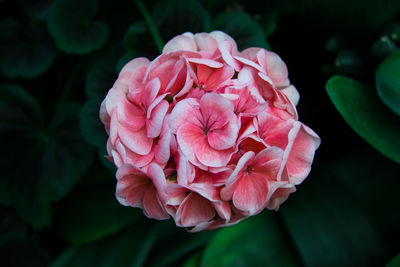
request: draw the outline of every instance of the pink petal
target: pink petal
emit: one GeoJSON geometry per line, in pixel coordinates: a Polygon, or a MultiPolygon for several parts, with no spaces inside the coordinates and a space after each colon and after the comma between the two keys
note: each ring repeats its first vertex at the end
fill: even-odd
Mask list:
{"type": "Polygon", "coordinates": [[[147,131],[145,126],[141,129],[137,131],[133,131],[130,129],[119,124],[118,129],[118,134],[122,143],[134,152],[140,155],[144,155],[148,154],[151,150],[153,142],[153,139],[147,137],[147,131]]]}
{"type": "Polygon", "coordinates": [[[221,217],[221,219],[225,220],[225,223],[229,222],[229,221],[231,218],[231,208],[229,202],[225,201],[220,201],[222,202],[214,202],[212,203],[219,216],[221,217]]]}
{"type": "Polygon", "coordinates": [[[296,88],[292,85],[289,86],[281,89],[280,90],[281,92],[285,94],[294,105],[295,106],[297,106],[298,102],[299,102],[300,96],[296,88]]]}
{"type": "Polygon", "coordinates": [[[150,186],[146,191],[143,198],[143,208],[145,215],[151,218],[162,220],[169,219],[169,215],[166,211],[159,199],[157,192],[154,186],[150,186]]]}
{"type": "Polygon", "coordinates": [[[283,61],[278,55],[273,52],[268,51],[264,50],[260,50],[257,54],[257,58],[260,65],[266,70],[266,74],[273,80],[274,84],[278,87],[286,87],[290,85],[290,83],[288,77],[288,71],[286,65],[283,61]]]}
{"type": "Polygon", "coordinates": [[[213,148],[218,150],[222,150],[230,148],[234,146],[237,138],[240,125],[236,116],[232,114],[231,118],[233,118],[223,127],[222,128],[210,131],[207,133],[208,141],[209,145],[213,148]]]}
{"type": "Polygon", "coordinates": [[[255,60],[258,52],[258,51],[263,48],[254,47],[253,47],[243,50],[239,55],[240,57],[253,61],[255,60]]]}
{"type": "Polygon", "coordinates": [[[167,197],[166,192],[167,185],[165,176],[162,168],[157,164],[150,164],[148,168],[148,175],[152,181],[154,185],[161,200],[165,202],[167,197]]]}
{"type": "Polygon", "coordinates": [[[288,136],[289,132],[292,128],[295,121],[293,119],[287,120],[283,120],[276,116],[275,116],[269,112],[261,112],[257,117],[256,124],[257,130],[259,135],[267,145],[272,146],[276,146],[285,149],[288,143],[288,136]]]}
{"type": "Polygon", "coordinates": [[[111,118],[107,111],[106,106],[106,100],[104,99],[101,104],[99,113],[99,117],[102,122],[105,126],[107,133],[109,133],[110,122],[111,118]]]}
{"type": "Polygon", "coordinates": [[[224,200],[228,201],[232,199],[232,197],[233,193],[236,188],[237,183],[240,177],[243,170],[251,160],[255,157],[255,153],[251,151],[249,151],[242,156],[238,162],[234,170],[228,179],[228,180],[225,187],[221,189],[220,196],[221,194],[221,199],[224,200]]]}
{"type": "Polygon", "coordinates": [[[231,43],[226,41],[222,41],[224,42],[219,43],[219,49],[221,53],[223,60],[236,71],[240,71],[241,67],[237,60],[236,59],[235,60],[233,56],[235,53],[231,43]]]}
{"type": "Polygon", "coordinates": [[[252,134],[245,138],[239,145],[239,149],[241,153],[245,153],[249,151],[254,151],[252,152],[258,153],[266,148],[266,145],[262,143],[262,139],[261,141],[255,134],[252,134]]]}
{"type": "Polygon", "coordinates": [[[177,61],[179,60],[174,57],[167,55],[163,54],[153,61],[149,67],[148,74],[147,78],[145,79],[151,80],[155,78],[159,79],[161,84],[160,86],[162,91],[166,89],[173,77],[178,75],[177,71],[180,71],[180,69],[176,69],[177,61]],[[175,72],[171,72],[171,70],[174,70],[175,72]]]}
{"type": "Polygon", "coordinates": [[[266,203],[269,188],[267,179],[262,175],[256,174],[254,173],[250,175],[244,175],[239,181],[233,194],[232,200],[235,207],[239,209],[244,211],[248,211],[251,216],[261,211],[264,207],[266,203]]]}
{"type": "Polygon", "coordinates": [[[233,149],[221,150],[216,150],[211,147],[206,140],[202,139],[201,142],[196,143],[194,149],[197,159],[203,164],[210,167],[222,167],[227,165],[233,153],[233,149]]]}
{"type": "Polygon", "coordinates": [[[197,126],[190,123],[184,123],[179,129],[177,135],[177,140],[180,148],[182,152],[187,159],[192,162],[195,162],[196,158],[193,145],[196,143],[201,142],[205,142],[206,137],[203,132],[201,128],[197,126]]]}
{"type": "Polygon", "coordinates": [[[180,89],[174,97],[174,102],[176,102],[176,98],[180,97],[184,95],[190,91],[190,89],[192,89],[194,82],[194,81],[190,76],[189,71],[187,71],[186,76],[186,80],[184,86],[181,88],[180,89]]]}
{"type": "Polygon", "coordinates": [[[296,122],[295,125],[289,134],[289,144],[284,154],[288,153],[286,151],[290,151],[288,156],[286,165],[289,175],[291,183],[296,185],[301,183],[308,175],[311,169],[311,164],[313,160],[315,151],[320,145],[320,139],[317,134],[310,129],[310,128],[299,122],[296,122]]]}
{"type": "Polygon", "coordinates": [[[214,51],[218,48],[218,44],[216,40],[212,37],[212,35],[205,33],[198,33],[194,35],[194,38],[198,48],[198,50],[214,51]]]}
{"type": "Polygon", "coordinates": [[[119,157],[123,163],[128,163],[140,168],[145,166],[147,165],[153,160],[154,156],[154,152],[151,152],[145,155],[140,155],[128,149],[118,141],[116,143],[116,150],[118,153],[119,157]]]}
{"type": "Polygon", "coordinates": [[[259,65],[253,61],[243,57],[239,56],[235,56],[234,58],[240,62],[244,64],[254,68],[255,69],[260,72],[265,72],[265,70],[259,65]]]}
{"type": "Polygon", "coordinates": [[[115,144],[117,139],[118,139],[118,132],[119,124],[117,116],[117,112],[113,112],[111,115],[110,123],[110,127],[109,138],[111,144],[113,145],[115,144]]]}
{"type": "Polygon", "coordinates": [[[229,80],[231,79],[234,74],[234,70],[232,67],[228,66],[224,66],[224,67],[218,69],[212,72],[211,74],[205,82],[205,88],[211,91],[214,90],[223,85],[229,80]]]}
{"type": "Polygon", "coordinates": [[[108,159],[115,164],[116,167],[118,168],[124,164],[125,163],[118,152],[114,150],[111,150],[111,153],[109,153],[111,156],[112,157],[108,156],[104,156],[108,159]]]}
{"type": "Polygon", "coordinates": [[[213,185],[209,183],[192,183],[186,186],[186,187],[192,191],[198,194],[212,202],[220,202],[219,196],[219,192],[217,188],[213,185]]]}
{"type": "Polygon", "coordinates": [[[169,120],[169,126],[172,132],[176,134],[180,126],[185,123],[192,123],[196,125],[201,125],[199,119],[201,119],[201,115],[199,111],[199,101],[193,98],[189,98],[180,101],[176,104],[174,108],[171,112],[169,120]]]}
{"type": "Polygon", "coordinates": [[[227,124],[232,117],[234,107],[232,103],[221,95],[214,93],[207,93],[201,98],[200,103],[200,109],[203,119],[203,125],[208,127],[208,130],[212,131],[212,130],[220,128],[227,124]]]}
{"type": "MultiPolygon", "coordinates": [[[[261,168],[265,165],[272,161],[273,161],[277,160],[282,161],[284,152],[283,150],[277,147],[268,147],[257,154],[252,162],[252,165],[254,169],[261,167],[261,168]]],[[[278,170],[280,165],[279,163],[278,170]]]]}
{"type": "Polygon", "coordinates": [[[224,42],[228,42],[232,48],[232,54],[235,55],[236,55],[238,50],[237,47],[236,43],[232,37],[231,37],[227,34],[221,31],[214,31],[210,32],[210,34],[217,42],[219,44],[224,42]]]}
{"type": "Polygon", "coordinates": [[[192,183],[195,177],[195,169],[194,167],[182,153],[183,152],[180,152],[178,157],[179,157],[177,165],[177,181],[179,185],[185,186],[190,183],[192,183]]]}
{"type": "Polygon", "coordinates": [[[150,119],[152,115],[153,109],[170,93],[164,93],[164,94],[157,96],[154,100],[150,105],[148,108],[147,113],[147,119],[150,119]]]}
{"type": "Polygon", "coordinates": [[[195,41],[194,40],[193,33],[191,37],[191,35],[179,35],[170,40],[168,43],[166,43],[163,49],[162,53],[165,54],[172,52],[184,50],[189,51],[197,51],[197,46],[195,41]]]}
{"type": "Polygon", "coordinates": [[[120,167],[117,172],[116,176],[118,181],[116,191],[116,196],[118,200],[121,204],[136,207],[143,207],[142,203],[143,197],[147,189],[150,185],[151,181],[143,172],[136,168],[127,164],[120,167]]]}
{"type": "Polygon", "coordinates": [[[145,125],[146,121],[146,116],[143,110],[140,108],[124,99],[122,99],[117,108],[118,114],[118,121],[123,125],[133,131],[136,131],[140,129],[145,125]]]}
{"type": "MultiPolygon", "coordinates": [[[[208,79],[215,69],[209,67],[204,65],[199,65],[201,64],[197,65],[197,75],[195,80],[197,85],[203,89],[205,89],[204,86],[205,83],[208,79]]],[[[210,91],[211,91],[211,89],[207,90],[210,91]]]]}
{"type": "Polygon", "coordinates": [[[207,66],[211,68],[220,68],[224,66],[223,64],[217,61],[205,58],[189,58],[188,61],[189,62],[203,65],[207,66]]]}
{"type": "Polygon", "coordinates": [[[177,139],[180,147],[185,156],[194,164],[196,164],[195,159],[196,158],[203,164],[210,167],[222,167],[226,165],[229,161],[233,150],[216,150],[211,147],[208,143],[206,136],[204,134],[202,129],[192,124],[186,123],[179,128],[177,135],[177,139]]]}
{"type": "Polygon", "coordinates": [[[273,210],[278,210],[280,205],[284,202],[286,201],[290,194],[296,191],[296,187],[290,185],[289,187],[282,187],[276,190],[272,196],[267,206],[268,209],[273,210]]]}
{"type": "Polygon", "coordinates": [[[145,107],[149,108],[152,102],[153,102],[157,95],[160,89],[161,83],[159,78],[155,78],[146,84],[141,96],[141,101],[145,106],[145,107]]]}
{"type": "Polygon", "coordinates": [[[170,150],[170,146],[172,135],[172,133],[164,121],[163,125],[160,138],[154,149],[155,157],[156,161],[162,164],[167,163],[170,157],[171,152],[170,150]]]}
{"type": "Polygon", "coordinates": [[[148,59],[143,57],[138,57],[140,58],[136,58],[130,61],[126,64],[124,66],[121,70],[120,73],[120,75],[126,72],[133,73],[131,74],[135,73],[135,71],[141,67],[146,66],[150,63],[148,59]]]}
{"type": "Polygon", "coordinates": [[[179,217],[183,227],[188,227],[195,226],[201,223],[206,222],[212,219],[215,215],[215,210],[209,201],[201,196],[197,194],[192,192],[187,196],[178,209],[177,213],[177,217],[179,217]]]}
{"type": "Polygon", "coordinates": [[[173,67],[172,72],[173,74],[170,79],[164,91],[164,92],[168,92],[173,91],[175,94],[175,88],[173,87],[179,86],[184,83],[185,73],[184,69],[185,67],[185,61],[183,60],[178,60],[173,67]]]}
{"type": "Polygon", "coordinates": [[[111,88],[108,92],[106,97],[104,101],[105,101],[105,106],[108,114],[110,115],[112,114],[114,110],[120,102],[121,100],[125,98],[125,95],[128,89],[127,86],[125,89],[121,89],[111,88]]]}
{"type": "Polygon", "coordinates": [[[155,138],[159,136],[161,131],[164,119],[169,107],[169,103],[165,100],[162,100],[152,111],[150,119],[146,121],[147,132],[147,136],[150,138],[155,138]]]}

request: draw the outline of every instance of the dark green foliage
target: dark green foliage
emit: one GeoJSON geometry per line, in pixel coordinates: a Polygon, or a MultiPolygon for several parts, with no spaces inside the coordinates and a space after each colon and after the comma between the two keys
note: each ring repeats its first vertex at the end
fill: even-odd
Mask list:
{"type": "Polygon", "coordinates": [[[180,0],[160,0],[154,8],[152,14],[155,21],[165,42],[177,35],[189,31],[194,33],[199,32],[209,31],[210,25],[210,15],[197,0],[188,0],[184,1],[180,0]]]}
{"type": "Polygon", "coordinates": [[[77,116],[76,111],[80,104],[70,102],[60,107],[58,115],[48,127],[44,123],[44,118],[39,105],[35,99],[23,89],[14,85],[2,85],[0,89],[0,99],[1,119],[0,130],[3,150],[8,155],[1,163],[3,177],[0,181],[0,202],[8,206],[15,207],[18,214],[35,228],[39,228],[50,224],[50,214],[51,210],[50,203],[63,197],[79,180],[80,176],[84,173],[91,162],[92,151],[89,146],[85,143],[77,129],[77,116]]]}
{"type": "Polygon", "coordinates": [[[220,30],[225,32],[229,34],[237,43],[239,50],[243,50],[249,47],[262,47],[268,49],[270,48],[266,40],[266,37],[264,32],[260,25],[247,14],[246,13],[232,12],[227,12],[229,13],[224,13],[215,18],[212,24],[212,30],[220,30]]]}
{"type": "Polygon", "coordinates": [[[384,103],[395,113],[400,116],[400,50],[397,50],[384,61],[379,67],[376,72],[376,85],[378,94],[384,103]]]}
{"type": "Polygon", "coordinates": [[[396,0],[299,0],[264,1],[252,0],[141,0],[150,15],[145,18],[134,0],[113,1],[105,0],[30,0],[0,1],[0,143],[2,149],[0,187],[0,266],[117,266],[386,266],[399,266],[400,236],[399,182],[400,160],[400,2],[396,0]],[[146,57],[152,60],[160,54],[150,25],[154,25],[164,43],[184,32],[225,31],[235,39],[240,51],[249,47],[272,48],[287,63],[291,82],[298,88],[301,96],[298,108],[300,119],[316,131],[322,140],[310,175],[277,211],[267,211],[227,228],[191,234],[177,227],[172,219],[162,222],[146,218],[141,209],[121,206],[115,198],[115,166],[105,158],[107,134],[99,117],[100,105],[124,64],[136,57],[146,57]]]}
{"type": "Polygon", "coordinates": [[[354,130],[373,146],[387,156],[400,164],[400,139],[396,137],[400,136],[400,118],[393,114],[381,103],[374,90],[352,79],[340,76],[335,76],[330,79],[326,86],[327,91],[333,103],[341,114],[354,130]]]}
{"type": "Polygon", "coordinates": [[[41,20],[45,20],[47,18],[50,8],[54,1],[55,0],[18,0],[19,3],[21,7],[27,15],[32,17],[33,18],[41,20]]]}
{"type": "Polygon", "coordinates": [[[286,242],[286,234],[281,223],[274,214],[263,212],[263,214],[257,216],[246,220],[237,225],[218,231],[210,241],[203,254],[202,263],[203,266],[302,266],[297,256],[295,249],[291,244],[286,242]]]}
{"type": "Polygon", "coordinates": [[[389,262],[386,266],[387,267],[396,267],[400,266],[400,254],[399,254],[389,262]]]}
{"type": "Polygon", "coordinates": [[[0,71],[6,76],[10,78],[20,77],[31,78],[42,74],[50,67],[55,57],[57,52],[52,40],[47,31],[45,26],[41,23],[25,23],[11,19],[5,19],[0,22],[0,71]]]}
{"type": "Polygon", "coordinates": [[[85,186],[81,186],[77,188],[65,199],[58,204],[54,224],[60,235],[67,239],[73,243],[86,243],[100,239],[123,228],[142,217],[142,212],[138,209],[127,208],[119,204],[115,197],[114,180],[109,178],[113,176],[111,172],[97,173],[97,179],[101,181],[100,176],[106,176],[107,181],[101,182],[94,182],[85,186]]]}
{"type": "Polygon", "coordinates": [[[314,168],[309,180],[299,187],[297,192],[293,195],[281,209],[285,223],[306,266],[330,265],[335,266],[374,266],[385,259],[385,244],[380,240],[368,218],[358,204],[357,199],[347,187],[326,167],[314,168]]]}
{"type": "Polygon", "coordinates": [[[108,33],[108,26],[102,22],[92,20],[96,14],[98,9],[98,1],[96,0],[83,1],[75,0],[56,0],[51,7],[48,18],[48,26],[50,34],[54,37],[58,48],[68,53],[85,54],[101,47],[106,40],[108,33]]]}
{"type": "Polygon", "coordinates": [[[105,267],[142,266],[145,259],[156,238],[156,229],[152,225],[148,226],[144,224],[140,225],[136,224],[131,226],[130,228],[120,233],[99,241],[81,246],[72,246],[64,251],[51,265],[51,267],[63,267],[94,266],[105,267]]]}

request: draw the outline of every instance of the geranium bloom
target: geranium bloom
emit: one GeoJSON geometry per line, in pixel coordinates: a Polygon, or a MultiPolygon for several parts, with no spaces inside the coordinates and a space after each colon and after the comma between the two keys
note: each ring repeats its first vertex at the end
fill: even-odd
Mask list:
{"type": "Polygon", "coordinates": [[[210,33],[185,33],[174,38],[166,44],[161,55],[152,61],[139,57],[127,63],[101,105],[100,117],[109,135],[107,144],[108,158],[118,167],[116,196],[120,204],[142,208],[146,216],[158,219],[174,218],[176,224],[191,231],[198,231],[231,225],[260,212],[266,208],[276,210],[309,174],[315,151],[320,143],[319,137],[310,128],[298,121],[296,107],[300,94],[290,82],[286,65],[278,55],[262,48],[249,48],[239,53],[235,41],[223,32],[215,31],[210,33]]]}

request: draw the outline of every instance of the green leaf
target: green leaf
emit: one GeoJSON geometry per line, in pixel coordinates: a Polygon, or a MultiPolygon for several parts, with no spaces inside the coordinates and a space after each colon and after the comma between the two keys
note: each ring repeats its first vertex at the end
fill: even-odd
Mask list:
{"type": "Polygon", "coordinates": [[[197,0],[162,0],[157,3],[153,10],[152,16],[157,25],[160,32],[165,42],[171,39],[177,35],[188,31],[193,33],[202,32],[208,32],[210,25],[210,15],[197,0]]]}
{"type": "Polygon", "coordinates": [[[241,222],[237,225],[219,230],[210,241],[204,251],[202,262],[202,266],[298,266],[300,265],[297,259],[296,254],[291,245],[290,240],[285,234],[284,230],[281,228],[281,224],[271,211],[266,211],[261,214],[245,220],[241,222]]]}
{"type": "Polygon", "coordinates": [[[220,30],[225,32],[231,36],[237,43],[239,50],[243,50],[250,47],[261,47],[266,49],[270,49],[268,43],[267,43],[265,34],[259,23],[249,16],[248,14],[239,12],[229,12],[221,14],[213,20],[212,26],[211,26],[213,30],[220,30]]]}
{"type": "Polygon", "coordinates": [[[87,100],[80,111],[79,116],[79,123],[81,132],[86,141],[90,144],[96,147],[99,151],[99,155],[102,162],[111,170],[115,171],[115,167],[105,158],[106,152],[107,135],[104,126],[99,117],[100,106],[108,91],[113,85],[118,76],[115,71],[115,67],[122,52],[121,47],[117,45],[112,47],[101,55],[95,60],[93,62],[87,73],[86,80],[86,90],[87,100]]]}
{"type": "Polygon", "coordinates": [[[25,13],[33,18],[41,20],[45,20],[47,17],[51,6],[54,1],[55,0],[18,0],[19,5],[22,7],[25,13]]]}
{"type": "Polygon", "coordinates": [[[195,267],[200,266],[201,257],[201,253],[198,252],[194,254],[187,259],[182,266],[183,267],[195,267]]]}
{"type": "Polygon", "coordinates": [[[397,257],[396,255],[387,265],[384,266],[389,267],[399,267],[400,265],[400,253],[398,255],[397,253],[397,257]]]}
{"type": "Polygon", "coordinates": [[[94,146],[99,147],[106,145],[107,137],[106,131],[104,126],[100,120],[99,115],[100,106],[101,102],[95,99],[90,99],[85,103],[80,112],[79,117],[80,128],[83,136],[87,142],[94,146]]]}
{"type": "Polygon", "coordinates": [[[291,236],[303,260],[304,266],[381,266],[386,256],[385,244],[379,238],[362,209],[358,206],[353,194],[344,184],[340,183],[339,179],[329,171],[329,167],[325,166],[320,163],[319,168],[315,168],[305,182],[298,187],[298,192],[294,193],[281,207],[280,211],[291,236]]]}
{"type": "Polygon", "coordinates": [[[32,23],[28,25],[13,19],[5,19],[0,22],[0,70],[6,77],[11,78],[19,77],[30,78],[38,76],[45,72],[51,65],[56,55],[56,50],[52,40],[43,25],[32,23]]]}
{"type": "MultiPolygon", "coordinates": [[[[138,219],[143,217],[141,210],[123,206],[116,201],[115,193],[116,181],[109,182],[107,178],[106,182],[99,183],[94,182],[83,185],[75,189],[63,200],[57,206],[54,225],[60,235],[73,243],[86,243],[94,241],[116,232],[124,228],[138,219]]],[[[108,172],[104,173],[92,172],[89,175],[95,176],[95,179],[100,180],[100,176],[105,176],[112,177],[112,174],[108,172]]]]}
{"type": "Polygon", "coordinates": [[[145,264],[153,267],[172,266],[176,266],[178,261],[189,253],[206,245],[206,243],[210,240],[214,233],[211,231],[205,231],[194,234],[186,232],[185,230],[176,226],[172,219],[168,221],[157,224],[160,230],[160,234],[156,240],[156,244],[150,254],[148,262],[145,264]],[[170,245],[171,240],[174,240],[174,246],[170,245]]]}
{"type": "Polygon", "coordinates": [[[380,65],[376,71],[376,85],[378,94],[385,104],[394,112],[400,117],[400,48],[384,60],[384,62],[380,65]]]}
{"type": "Polygon", "coordinates": [[[123,51],[122,47],[119,45],[115,45],[105,51],[102,51],[91,64],[87,72],[85,83],[85,89],[88,100],[98,99],[102,101],[106,96],[108,91],[113,85],[115,81],[118,77],[118,72],[115,71],[115,67],[123,51]]]}
{"type": "Polygon", "coordinates": [[[123,39],[123,43],[126,50],[126,51],[130,52],[134,52],[140,50],[140,51],[144,48],[149,46],[149,42],[143,42],[144,39],[149,36],[149,32],[146,25],[144,21],[136,21],[129,27],[123,39]]]}
{"type": "Polygon", "coordinates": [[[278,17],[278,13],[270,13],[263,16],[261,21],[260,24],[266,36],[267,37],[271,36],[275,31],[277,26],[278,17]]]}
{"type": "Polygon", "coordinates": [[[400,230],[400,208],[397,201],[398,189],[398,181],[400,170],[400,166],[394,162],[389,160],[378,152],[367,145],[366,148],[358,149],[354,151],[348,152],[340,158],[335,160],[331,165],[332,170],[347,186],[363,208],[370,219],[381,236],[385,237],[386,244],[393,244],[398,243],[400,230]],[[384,187],[384,191],[379,189],[384,187]]]}
{"type": "Polygon", "coordinates": [[[400,119],[383,105],[373,89],[366,86],[352,79],[341,76],[334,76],[327,82],[326,89],[331,100],[337,109],[351,127],[370,144],[379,151],[400,164],[400,139],[397,137],[400,136],[400,119]]]}
{"type": "Polygon", "coordinates": [[[53,267],[69,267],[86,266],[111,267],[142,266],[155,240],[156,234],[157,232],[147,223],[137,224],[119,233],[99,241],[79,246],[73,246],[63,252],[50,266],[53,267]]]}
{"type": "Polygon", "coordinates": [[[54,38],[58,47],[62,50],[68,53],[85,54],[101,47],[105,42],[108,35],[108,26],[102,22],[96,21],[92,21],[96,14],[98,9],[98,4],[97,0],[79,1],[81,0],[56,0],[50,10],[48,20],[48,26],[50,33],[54,38]]]}
{"type": "Polygon", "coordinates": [[[51,203],[66,195],[72,187],[76,184],[91,162],[93,151],[84,141],[77,130],[77,105],[72,103],[65,105],[58,120],[53,129],[45,129],[43,116],[37,101],[23,89],[17,86],[4,85],[0,87],[0,139],[2,148],[7,157],[0,162],[0,167],[4,170],[3,177],[0,181],[0,203],[16,208],[17,214],[25,221],[31,224],[36,229],[50,224],[51,214],[51,203]]]}

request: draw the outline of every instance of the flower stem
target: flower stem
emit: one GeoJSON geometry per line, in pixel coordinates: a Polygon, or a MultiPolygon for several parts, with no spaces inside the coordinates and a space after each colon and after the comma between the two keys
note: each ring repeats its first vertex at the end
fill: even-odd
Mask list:
{"type": "Polygon", "coordinates": [[[157,28],[146,8],[141,0],[135,0],[136,3],[145,20],[147,25],[156,44],[158,48],[160,53],[161,53],[164,46],[164,43],[159,32],[157,28]]]}

